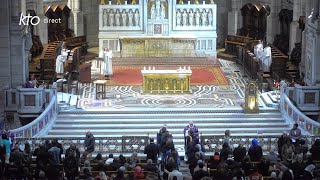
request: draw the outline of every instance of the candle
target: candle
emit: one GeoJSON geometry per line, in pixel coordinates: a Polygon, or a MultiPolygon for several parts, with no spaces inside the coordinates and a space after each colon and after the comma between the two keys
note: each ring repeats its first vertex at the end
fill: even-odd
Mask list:
{"type": "Polygon", "coordinates": [[[144,70],[146,70],[146,67],[144,65],[144,70]]]}
{"type": "Polygon", "coordinates": [[[112,1],[109,1],[109,5],[111,5],[112,1]]]}
{"type": "Polygon", "coordinates": [[[149,70],[151,70],[151,67],[149,65],[149,70]]]}

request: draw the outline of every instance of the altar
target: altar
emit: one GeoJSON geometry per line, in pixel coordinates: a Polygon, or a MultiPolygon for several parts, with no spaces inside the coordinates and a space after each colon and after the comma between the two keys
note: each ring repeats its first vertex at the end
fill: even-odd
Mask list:
{"type": "Polygon", "coordinates": [[[180,68],[176,70],[155,70],[154,66],[153,68],[149,67],[149,69],[144,68],[141,72],[143,76],[143,93],[146,94],[186,94],[191,93],[190,84],[190,78],[192,74],[192,70],[188,67],[180,68]]]}
{"type": "Polygon", "coordinates": [[[128,36],[119,37],[121,45],[121,56],[124,57],[195,57],[196,55],[195,47],[197,38],[191,35],[186,35],[182,36],[161,36],[157,37],[153,36],[132,36],[128,37],[128,36]]]}

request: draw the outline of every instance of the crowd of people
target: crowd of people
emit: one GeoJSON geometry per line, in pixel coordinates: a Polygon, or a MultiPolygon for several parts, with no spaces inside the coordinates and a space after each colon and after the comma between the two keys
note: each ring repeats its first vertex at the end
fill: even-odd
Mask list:
{"type": "Polygon", "coordinates": [[[150,142],[144,149],[145,158],[138,157],[137,152],[133,152],[129,158],[122,155],[116,157],[112,154],[103,155],[98,152],[93,159],[92,155],[95,151],[95,138],[91,132],[87,130],[83,146],[85,152],[81,153],[75,144],[71,144],[69,148],[64,150],[62,145],[56,140],[47,141],[32,151],[29,143],[25,142],[23,152],[20,148],[19,144],[12,144],[6,133],[2,134],[0,146],[0,179],[87,179],[103,179],[124,180],[131,179],[135,180],[142,179],[150,180],[159,179],[180,180],[188,178],[196,180],[215,179],[232,179],[239,180],[247,178],[250,180],[262,180],[263,178],[288,180],[299,179],[303,180],[320,179],[320,170],[317,163],[320,161],[320,141],[318,138],[309,150],[305,142],[301,137],[301,132],[296,123],[290,132],[284,132],[282,136],[278,138],[278,149],[272,147],[268,153],[263,151],[257,139],[253,139],[248,150],[241,142],[236,145],[232,141],[231,133],[229,130],[225,131],[222,148],[217,149],[213,156],[206,157],[205,150],[200,141],[198,128],[191,121],[185,128],[183,132],[185,137],[185,157],[184,162],[180,159],[179,153],[175,147],[172,134],[168,131],[168,127],[164,125],[157,134],[157,139],[150,138],[150,142]],[[183,175],[181,171],[181,164],[185,163],[184,167],[188,167],[191,176],[183,175]],[[94,174],[91,172],[99,172],[94,174]]]}

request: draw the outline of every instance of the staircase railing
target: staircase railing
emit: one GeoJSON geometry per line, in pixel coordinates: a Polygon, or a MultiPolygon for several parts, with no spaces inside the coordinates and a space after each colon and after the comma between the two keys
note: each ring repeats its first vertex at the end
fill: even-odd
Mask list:
{"type": "MultiPolygon", "coordinates": [[[[117,137],[95,137],[95,153],[106,153],[104,152],[113,153],[129,153],[134,151],[138,153],[143,153],[145,146],[148,144],[149,136],[121,136],[117,137]]],[[[264,152],[268,153],[272,147],[277,151],[277,143],[279,136],[231,136],[229,142],[233,147],[237,147],[241,142],[248,150],[250,146],[252,139],[257,139],[264,152]]],[[[31,150],[35,150],[39,145],[44,143],[47,140],[57,139],[62,146],[65,151],[71,144],[75,144],[79,149],[82,153],[84,151],[83,146],[84,138],[78,137],[76,138],[17,138],[16,141],[22,146],[27,140],[31,146],[31,150]]],[[[201,136],[201,140],[202,144],[205,148],[206,152],[211,152],[220,151],[222,148],[224,136],[201,136]]],[[[315,139],[320,138],[320,136],[302,136],[306,143],[310,148],[315,139]]]]}
{"type": "MultiPolygon", "coordinates": [[[[275,148],[276,151],[278,149],[278,145],[277,143],[280,136],[232,136],[229,138],[229,142],[234,148],[236,147],[241,143],[248,150],[250,146],[253,139],[254,139],[258,140],[259,144],[263,150],[265,152],[269,152],[271,148],[275,148]]],[[[201,136],[201,141],[206,150],[206,152],[213,152],[218,151],[219,153],[221,149],[224,142],[225,137],[223,136],[201,136]]],[[[302,139],[305,140],[307,146],[308,144],[310,150],[311,146],[315,140],[316,139],[320,137],[320,136],[302,136],[302,139]]]]}
{"type": "Polygon", "coordinates": [[[35,120],[28,124],[22,127],[16,129],[10,130],[11,133],[15,133],[14,134],[15,139],[24,138],[28,138],[35,137],[51,124],[53,119],[56,118],[57,114],[57,99],[56,101],[57,96],[55,95],[53,95],[48,106],[46,108],[35,120]]]}
{"type": "MultiPolygon", "coordinates": [[[[101,153],[105,152],[112,153],[127,153],[134,152],[143,153],[144,149],[148,143],[149,141],[149,137],[147,136],[121,136],[119,137],[96,137],[95,140],[95,151],[96,153],[100,152],[101,153]]],[[[27,140],[31,146],[31,150],[35,150],[39,145],[39,144],[43,144],[47,140],[57,139],[59,143],[61,143],[62,146],[64,150],[65,150],[70,147],[71,144],[76,144],[76,145],[82,153],[84,151],[83,146],[84,141],[84,137],[82,138],[18,138],[16,139],[17,143],[18,143],[23,146],[23,145],[27,140]]],[[[85,137],[85,132],[84,135],[85,137]]]]}
{"type": "Polygon", "coordinates": [[[280,84],[280,110],[282,114],[283,118],[287,119],[292,123],[297,123],[299,126],[301,128],[307,132],[313,135],[320,135],[320,123],[315,121],[304,114],[293,104],[287,95],[287,91],[289,90],[286,83],[283,80],[280,84]]]}

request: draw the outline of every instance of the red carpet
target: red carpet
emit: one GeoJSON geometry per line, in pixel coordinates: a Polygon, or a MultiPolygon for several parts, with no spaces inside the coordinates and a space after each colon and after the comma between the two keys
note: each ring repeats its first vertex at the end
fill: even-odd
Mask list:
{"type": "MultiPolygon", "coordinates": [[[[191,81],[191,85],[228,85],[228,80],[227,80],[219,66],[205,66],[203,67],[191,67],[192,72],[191,81]]],[[[108,85],[121,86],[119,85],[132,86],[141,86],[143,83],[143,77],[140,71],[144,68],[140,66],[133,67],[123,66],[114,66],[113,69],[113,74],[107,84],[108,85]]],[[[156,69],[177,69],[180,67],[169,67],[171,68],[158,66],[157,65],[156,69]]]]}

